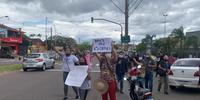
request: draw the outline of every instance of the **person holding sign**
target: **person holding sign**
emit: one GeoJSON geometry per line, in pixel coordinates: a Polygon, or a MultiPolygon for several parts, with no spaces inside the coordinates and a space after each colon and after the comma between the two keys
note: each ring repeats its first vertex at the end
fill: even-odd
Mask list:
{"type": "Polygon", "coordinates": [[[91,68],[89,67],[90,63],[90,62],[87,61],[87,56],[86,51],[83,55],[79,55],[79,61],[80,65],[86,65],[88,67],[87,71],[88,75],[87,76],[83,82],[80,88],[79,87],[80,100],[86,100],[88,93],[91,88],[91,84],[92,86],[91,81],[91,77],[90,72],[91,74],[91,68]]]}
{"type": "MultiPolygon", "coordinates": [[[[79,64],[79,62],[78,58],[74,55],[71,54],[71,50],[70,47],[65,46],[63,49],[65,50],[62,52],[60,52],[54,48],[53,48],[56,53],[57,53],[62,57],[63,61],[63,68],[62,66],[63,74],[64,88],[64,96],[63,100],[67,100],[68,98],[68,85],[65,84],[66,79],[70,71],[74,66],[75,68],[75,63],[79,64]]],[[[79,97],[78,93],[78,89],[76,87],[72,87],[74,91],[76,94],[75,100],[76,99],[80,98],[79,97]]]]}
{"type": "Polygon", "coordinates": [[[108,90],[104,93],[102,95],[102,100],[108,100],[108,93],[110,97],[110,100],[116,100],[116,85],[115,74],[114,70],[115,64],[117,60],[117,56],[113,46],[112,45],[112,49],[111,53],[104,53],[106,52],[100,53],[101,54],[96,53],[96,57],[97,57],[100,63],[100,76],[101,80],[105,81],[106,82],[108,86],[108,90]]]}

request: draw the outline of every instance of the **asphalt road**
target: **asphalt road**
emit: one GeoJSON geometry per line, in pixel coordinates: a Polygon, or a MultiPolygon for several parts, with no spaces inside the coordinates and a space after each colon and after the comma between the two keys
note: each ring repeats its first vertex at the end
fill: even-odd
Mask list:
{"type": "MultiPolygon", "coordinates": [[[[62,73],[59,66],[57,66],[56,69],[50,70],[48,70],[44,72],[38,71],[22,72],[22,71],[11,73],[0,75],[0,100],[62,100],[63,96],[63,88],[62,77],[62,73]]],[[[154,99],[157,100],[200,100],[200,90],[192,89],[179,89],[168,92],[170,93],[169,95],[165,95],[161,92],[156,92],[156,86],[153,95],[154,93],[154,99]]],[[[88,98],[88,100],[101,100],[100,95],[96,90],[92,89],[89,93],[88,98]]],[[[128,95],[128,85],[129,84],[125,83],[125,94],[121,94],[117,93],[117,100],[130,100],[128,95]]],[[[93,79],[99,78],[98,77],[98,68],[94,68],[93,79]]],[[[71,88],[70,87],[70,91],[69,96],[71,99],[68,100],[74,100],[73,97],[75,96],[71,88]]],[[[155,82],[155,86],[157,85],[156,83],[158,82],[154,81],[155,82]]]]}

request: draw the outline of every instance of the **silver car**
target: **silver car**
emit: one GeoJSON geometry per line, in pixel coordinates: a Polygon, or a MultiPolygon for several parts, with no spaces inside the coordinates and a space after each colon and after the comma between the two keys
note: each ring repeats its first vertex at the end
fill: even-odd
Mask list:
{"type": "Polygon", "coordinates": [[[175,89],[175,88],[180,86],[183,87],[196,88],[200,88],[200,86],[198,86],[199,79],[200,75],[199,69],[200,63],[200,58],[186,58],[184,59],[180,59],[178,60],[172,65],[170,74],[169,75],[169,85],[171,89],[175,89]]]}
{"type": "Polygon", "coordinates": [[[52,68],[53,69],[55,64],[55,60],[49,57],[48,54],[44,53],[32,53],[34,54],[29,54],[24,58],[23,63],[23,71],[27,71],[29,69],[39,69],[43,71],[45,71],[47,67],[48,68],[52,68]]]}

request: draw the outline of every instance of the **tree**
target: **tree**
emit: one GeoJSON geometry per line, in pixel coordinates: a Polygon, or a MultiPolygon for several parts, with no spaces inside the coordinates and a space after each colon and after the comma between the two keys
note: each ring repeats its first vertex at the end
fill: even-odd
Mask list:
{"type": "Polygon", "coordinates": [[[136,47],[136,51],[139,52],[143,52],[144,53],[145,52],[147,48],[146,49],[146,44],[142,43],[138,44],[136,47]]]}
{"type": "Polygon", "coordinates": [[[79,50],[82,52],[86,50],[90,50],[91,48],[91,46],[89,42],[83,42],[83,43],[78,45],[79,50]]]}
{"type": "Polygon", "coordinates": [[[52,35],[52,41],[51,41],[51,37],[48,37],[47,42],[48,46],[48,50],[51,46],[51,43],[55,46],[63,46],[61,47],[65,46],[76,47],[77,45],[77,44],[75,40],[75,39],[68,37],[66,37],[58,35],[54,35],[53,37],[52,35]]]}
{"type": "MultiPolygon", "coordinates": [[[[187,37],[186,40],[185,45],[189,51],[190,46],[191,47],[193,48],[193,52],[194,51],[198,51],[199,42],[198,37],[194,36],[189,36],[191,37],[187,37]]],[[[198,55],[197,52],[196,53],[196,55],[198,55]]]]}
{"type": "Polygon", "coordinates": [[[178,39],[180,44],[179,51],[180,55],[182,56],[183,45],[185,37],[184,34],[184,28],[181,26],[180,28],[176,29],[173,30],[171,36],[172,36],[178,39]]]}
{"type": "Polygon", "coordinates": [[[40,34],[30,34],[29,38],[30,37],[42,37],[42,35],[40,34]]]}

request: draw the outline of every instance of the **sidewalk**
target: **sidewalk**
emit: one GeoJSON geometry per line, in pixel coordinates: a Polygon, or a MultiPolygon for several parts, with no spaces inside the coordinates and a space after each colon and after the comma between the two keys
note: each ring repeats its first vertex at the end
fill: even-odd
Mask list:
{"type": "Polygon", "coordinates": [[[8,59],[0,58],[0,65],[4,65],[13,64],[20,64],[22,62],[16,59],[8,59]]]}

